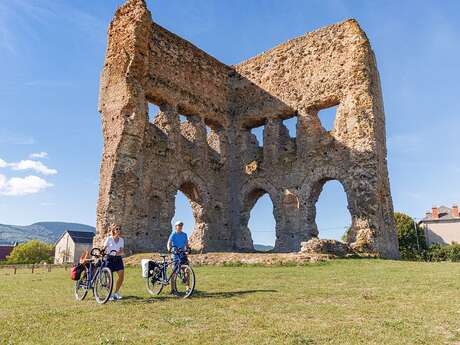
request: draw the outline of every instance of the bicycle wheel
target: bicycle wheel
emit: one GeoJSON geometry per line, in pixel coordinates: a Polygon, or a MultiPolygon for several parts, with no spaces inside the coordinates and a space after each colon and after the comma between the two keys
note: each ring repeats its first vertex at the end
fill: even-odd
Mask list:
{"type": "Polygon", "coordinates": [[[75,296],[76,300],[81,301],[85,298],[88,292],[87,270],[86,269],[80,274],[80,279],[76,281],[75,286],[75,296]]]}
{"type": "Polygon", "coordinates": [[[187,265],[182,265],[179,271],[174,273],[172,279],[172,284],[173,290],[178,297],[187,298],[192,295],[195,287],[195,274],[191,266],[187,265]]]}
{"type": "Polygon", "coordinates": [[[99,272],[98,276],[97,276],[94,284],[93,291],[96,301],[100,304],[106,303],[109,299],[111,295],[113,287],[113,276],[112,271],[107,267],[103,267],[99,272]]]}
{"type": "Polygon", "coordinates": [[[160,282],[159,277],[158,278],[155,274],[154,276],[146,278],[146,287],[149,294],[153,296],[158,295],[162,292],[163,288],[163,284],[160,282]]]}

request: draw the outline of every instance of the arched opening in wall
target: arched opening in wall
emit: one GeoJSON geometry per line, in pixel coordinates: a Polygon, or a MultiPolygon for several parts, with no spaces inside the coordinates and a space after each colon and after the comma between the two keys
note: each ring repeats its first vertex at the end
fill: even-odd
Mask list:
{"type": "Polygon", "coordinates": [[[274,212],[272,201],[268,193],[262,190],[258,190],[251,193],[249,201],[253,206],[250,211],[250,215],[248,223],[248,227],[251,235],[254,248],[257,251],[270,251],[275,247],[276,239],[276,223],[273,212],[274,212]]]}
{"type": "Polygon", "coordinates": [[[318,116],[320,120],[322,126],[327,132],[331,131],[334,127],[335,120],[338,107],[338,105],[331,107],[323,109],[322,109],[318,112],[318,116]]]}
{"type": "Polygon", "coordinates": [[[191,204],[188,198],[184,193],[179,190],[176,195],[175,202],[175,213],[172,219],[171,224],[171,229],[174,229],[174,224],[179,221],[182,221],[184,224],[184,232],[186,232],[189,238],[194,230],[196,225],[191,204]]]}
{"type": "Polygon", "coordinates": [[[338,180],[331,180],[324,184],[318,200],[316,204],[316,223],[319,234],[319,238],[324,239],[330,239],[343,240],[345,233],[352,223],[351,216],[347,207],[348,203],[346,194],[342,185],[338,180]]]}
{"type": "Polygon", "coordinates": [[[148,112],[149,122],[153,124],[157,116],[160,111],[160,107],[155,104],[149,102],[148,105],[148,112]]]}
{"type": "Polygon", "coordinates": [[[182,221],[184,225],[183,231],[187,233],[189,240],[196,230],[203,228],[204,224],[202,217],[203,215],[202,197],[196,185],[190,182],[186,182],[181,185],[175,196],[175,210],[174,215],[171,220],[171,227],[174,232],[174,224],[178,221],[182,221]]]}

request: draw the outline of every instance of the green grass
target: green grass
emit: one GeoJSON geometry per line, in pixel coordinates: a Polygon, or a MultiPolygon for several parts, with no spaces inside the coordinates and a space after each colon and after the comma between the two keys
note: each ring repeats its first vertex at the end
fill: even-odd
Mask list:
{"type": "Polygon", "coordinates": [[[198,292],[194,298],[187,300],[162,295],[158,298],[149,298],[138,268],[128,268],[123,301],[97,305],[90,293],[84,302],[75,301],[72,294],[73,284],[64,270],[34,273],[20,272],[16,275],[6,275],[0,269],[0,344],[266,344],[431,344],[460,344],[460,264],[448,263],[418,263],[375,260],[340,260],[296,267],[196,267],[198,292]]]}

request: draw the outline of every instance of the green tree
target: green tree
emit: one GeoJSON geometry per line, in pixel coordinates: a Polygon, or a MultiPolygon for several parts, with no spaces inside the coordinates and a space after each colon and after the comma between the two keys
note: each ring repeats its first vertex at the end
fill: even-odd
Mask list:
{"type": "Polygon", "coordinates": [[[411,217],[403,213],[395,212],[394,214],[398,236],[399,246],[400,250],[401,258],[405,260],[419,260],[424,258],[427,248],[424,232],[422,228],[417,224],[414,221],[411,217]]]}
{"type": "Polygon", "coordinates": [[[6,258],[8,263],[21,264],[28,264],[46,262],[51,263],[53,250],[53,245],[48,244],[37,240],[33,240],[20,244],[14,248],[10,255],[6,258]]]}
{"type": "Polygon", "coordinates": [[[341,241],[345,243],[347,243],[351,240],[350,238],[352,234],[352,228],[350,225],[346,230],[344,234],[341,237],[341,241]]]}
{"type": "Polygon", "coordinates": [[[445,245],[435,244],[431,245],[427,253],[427,260],[432,261],[445,261],[460,262],[460,244],[456,243],[451,243],[453,244],[445,245]]]}

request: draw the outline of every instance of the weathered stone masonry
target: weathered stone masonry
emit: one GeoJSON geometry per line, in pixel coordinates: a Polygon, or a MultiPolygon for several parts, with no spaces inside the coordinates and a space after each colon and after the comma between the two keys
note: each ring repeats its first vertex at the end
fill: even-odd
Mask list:
{"type": "Polygon", "coordinates": [[[175,195],[179,189],[190,199],[196,223],[191,240],[195,248],[205,251],[253,251],[251,235],[247,225],[251,209],[261,195],[268,193],[272,199],[276,224],[276,252],[299,251],[300,243],[317,235],[315,204],[327,180],[339,180],[346,191],[353,230],[348,241],[357,249],[376,253],[393,259],[399,256],[387,170],[384,113],[378,73],[374,56],[367,38],[355,20],[350,20],[315,31],[287,42],[236,66],[226,66],[190,43],[154,23],[143,0],[129,0],[117,12],[110,26],[105,64],[101,77],[100,98],[104,139],[104,148],[97,216],[97,244],[104,236],[109,222],[122,224],[127,248],[132,252],[164,250],[174,213],[175,195]],[[317,115],[319,110],[338,105],[334,127],[329,133],[323,128],[317,115]],[[291,138],[282,120],[297,117],[297,138],[291,138]],[[264,124],[264,142],[261,148],[249,130],[264,124]],[[162,109],[153,121],[149,122],[148,103],[155,103],[162,109]],[[180,123],[179,114],[187,116],[187,122],[180,123]]]}

